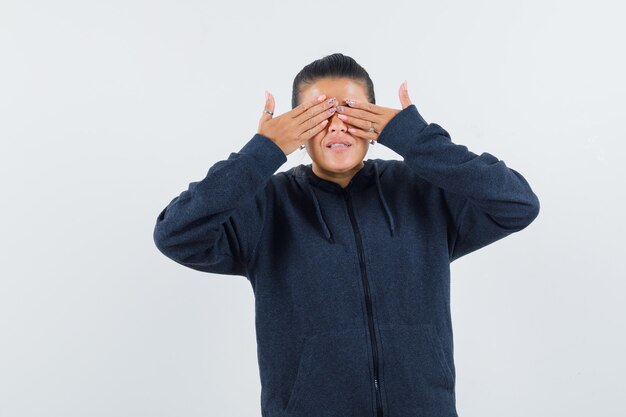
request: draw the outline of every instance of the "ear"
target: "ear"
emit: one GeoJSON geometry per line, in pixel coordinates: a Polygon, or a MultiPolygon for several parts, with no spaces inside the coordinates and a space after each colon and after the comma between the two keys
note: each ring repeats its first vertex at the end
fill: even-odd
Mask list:
{"type": "Polygon", "coordinates": [[[411,105],[412,103],[409,97],[408,92],[407,81],[404,81],[401,85],[399,91],[399,96],[401,104],[403,109],[411,105]]]}

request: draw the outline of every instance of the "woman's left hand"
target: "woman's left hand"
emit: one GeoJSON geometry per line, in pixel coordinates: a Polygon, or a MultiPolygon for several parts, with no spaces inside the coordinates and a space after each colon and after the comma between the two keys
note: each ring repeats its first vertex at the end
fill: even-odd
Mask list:
{"type": "MultiPolygon", "coordinates": [[[[372,103],[346,99],[345,101],[348,106],[337,106],[337,116],[349,125],[348,132],[358,138],[362,138],[368,140],[377,140],[379,135],[390,120],[401,111],[396,109],[380,106],[372,103]],[[370,132],[370,127],[373,127],[374,131],[370,132]]],[[[400,101],[403,109],[411,105],[412,103],[409,97],[406,81],[400,85],[399,94],[400,101]]]]}

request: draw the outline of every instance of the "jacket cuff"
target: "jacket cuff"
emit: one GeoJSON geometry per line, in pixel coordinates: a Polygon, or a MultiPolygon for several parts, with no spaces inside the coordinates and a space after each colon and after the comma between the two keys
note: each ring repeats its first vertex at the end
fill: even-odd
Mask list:
{"type": "Polygon", "coordinates": [[[416,137],[428,124],[418,112],[415,103],[403,109],[391,119],[383,129],[378,138],[377,142],[384,145],[399,154],[404,156],[412,144],[409,142],[417,140],[416,137]]]}
{"type": "Polygon", "coordinates": [[[240,149],[239,154],[252,156],[257,164],[257,166],[264,174],[271,175],[287,161],[287,156],[272,140],[261,134],[257,133],[240,149]]]}

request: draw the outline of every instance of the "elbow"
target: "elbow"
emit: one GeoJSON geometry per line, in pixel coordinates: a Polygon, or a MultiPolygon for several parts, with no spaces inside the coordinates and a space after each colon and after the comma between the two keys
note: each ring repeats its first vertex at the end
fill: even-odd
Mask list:
{"type": "Polygon", "coordinates": [[[158,250],[167,257],[171,257],[169,249],[170,245],[168,237],[164,230],[159,221],[158,221],[154,228],[153,233],[153,241],[158,250]]]}
{"type": "Polygon", "coordinates": [[[189,244],[181,244],[162,226],[158,222],[153,231],[153,241],[156,247],[163,255],[171,260],[186,266],[186,260],[194,255],[189,253],[191,249],[189,244]]]}
{"type": "Polygon", "coordinates": [[[538,198],[533,192],[529,200],[523,204],[523,209],[520,209],[517,218],[517,222],[516,231],[522,230],[527,227],[538,217],[540,210],[540,203],[538,198]]]}
{"type": "Polygon", "coordinates": [[[523,193],[524,197],[521,201],[522,203],[520,207],[519,218],[522,226],[520,230],[528,226],[538,217],[540,210],[540,202],[537,194],[533,191],[528,183],[520,173],[514,170],[513,171],[522,181],[525,185],[525,190],[523,193]]]}
{"type": "Polygon", "coordinates": [[[536,194],[532,193],[531,198],[529,202],[527,207],[526,222],[526,226],[530,225],[538,216],[540,211],[540,203],[538,198],[536,194]]]}
{"type": "Polygon", "coordinates": [[[217,246],[217,240],[219,235],[213,240],[215,233],[184,228],[176,227],[166,221],[159,218],[156,223],[153,232],[153,241],[158,250],[168,258],[182,265],[195,269],[207,263],[213,262],[214,258],[219,257],[219,252],[217,246]]]}
{"type": "Polygon", "coordinates": [[[152,235],[153,241],[157,249],[164,255],[172,260],[176,260],[179,256],[176,249],[178,245],[172,232],[172,228],[166,220],[164,215],[166,210],[163,210],[157,218],[152,235]]]}
{"type": "Polygon", "coordinates": [[[524,229],[534,221],[538,215],[540,210],[540,204],[536,195],[532,194],[531,198],[525,201],[520,201],[509,207],[506,213],[501,213],[498,215],[488,215],[492,222],[496,224],[500,228],[510,233],[518,232],[524,229]]]}
{"type": "Polygon", "coordinates": [[[155,223],[152,236],[154,244],[162,254],[171,259],[176,261],[182,257],[181,251],[187,246],[183,235],[179,226],[174,224],[171,220],[176,217],[166,216],[167,207],[159,213],[155,223]]]}

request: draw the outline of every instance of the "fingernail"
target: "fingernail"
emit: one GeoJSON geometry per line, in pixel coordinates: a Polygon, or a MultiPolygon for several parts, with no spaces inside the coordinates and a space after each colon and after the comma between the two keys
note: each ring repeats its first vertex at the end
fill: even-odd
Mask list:
{"type": "Polygon", "coordinates": [[[345,99],[344,102],[350,106],[354,105],[355,103],[356,105],[356,101],[352,99],[345,99]]]}
{"type": "Polygon", "coordinates": [[[268,100],[269,99],[269,95],[267,91],[265,91],[264,95],[265,93],[265,99],[268,100]]]}
{"type": "Polygon", "coordinates": [[[316,99],[320,102],[323,101],[326,97],[327,96],[323,94],[321,95],[316,99]]]}
{"type": "Polygon", "coordinates": [[[331,98],[329,101],[328,99],[328,104],[333,104],[338,100],[335,97],[331,98]]]}
{"type": "Polygon", "coordinates": [[[344,111],[344,107],[342,106],[337,106],[337,110],[339,113],[343,113],[344,111]]]}

